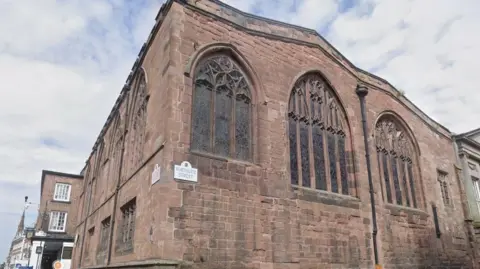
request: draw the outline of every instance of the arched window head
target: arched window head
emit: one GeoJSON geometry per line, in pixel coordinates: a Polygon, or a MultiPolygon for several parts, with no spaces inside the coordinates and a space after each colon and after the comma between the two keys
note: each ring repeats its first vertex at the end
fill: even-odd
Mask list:
{"type": "Polygon", "coordinates": [[[194,151],[204,152],[226,157],[244,160],[251,160],[252,156],[251,127],[251,96],[250,85],[246,76],[236,61],[227,55],[223,54],[218,54],[208,57],[200,62],[195,71],[194,80],[193,106],[192,113],[192,129],[191,150],[194,151]]]}
{"type": "Polygon", "coordinates": [[[415,173],[414,164],[416,160],[413,142],[400,122],[392,116],[387,115],[380,118],[377,122],[375,128],[375,140],[377,152],[380,175],[382,179],[384,198],[387,202],[410,207],[417,207],[417,200],[415,194],[415,173]]]}
{"type": "Polygon", "coordinates": [[[350,146],[346,128],[346,116],[333,90],[320,74],[307,74],[299,79],[292,89],[289,101],[289,137],[291,184],[345,194],[353,194],[353,185],[349,181],[350,176],[347,170],[346,153],[350,146]]]}
{"type": "Polygon", "coordinates": [[[142,163],[143,159],[143,154],[145,142],[145,135],[148,98],[146,84],[146,79],[144,70],[140,69],[134,81],[134,86],[132,94],[133,105],[131,111],[131,121],[130,150],[130,162],[129,164],[130,172],[133,172],[142,163]]]}

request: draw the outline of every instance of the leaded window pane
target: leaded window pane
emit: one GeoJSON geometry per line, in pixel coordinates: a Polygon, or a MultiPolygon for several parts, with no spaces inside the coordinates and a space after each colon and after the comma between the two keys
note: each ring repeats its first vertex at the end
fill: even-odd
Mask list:
{"type": "Polygon", "coordinates": [[[383,172],[384,179],[386,187],[387,201],[390,203],[392,203],[392,198],[389,172],[388,166],[387,153],[383,152],[384,153],[381,153],[382,158],[383,172]]]}
{"type": "Polygon", "coordinates": [[[301,157],[302,179],[302,186],[306,187],[310,187],[311,186],[310,177],[310,172],[309,151],[309,143],[308,134],[309,130],[308,126],[304,121],[300,122],[300,143],[301,157]]]}
{"type": "Polygon", "coordinates": [[[342,193],[344,194],[348,194],[348,186],[347,165],[346,160],[345,141],[345,137],[342,136],[338,136],[338,141],[339,161],[341,177],[342,193]]]}
{"type": "Polygon", "coordinates": [[[330,175],[331,187],[331,191],[334,192],[338,193],[338,182],[337,175],[336,164],[335,135],[329,132],[327,132],[327,139],[328,144],[327,148],[328,148],[330,175]]]}
{"type": "Polygon", "coordinates": [[[397,166],[397,158],[393,156],[392,156],[391,160],[392,170],[392,174],[395,191],[396,199],[396,201],[398,205],[402,205],[402,193],[400,187],[398,175],[397,166]]]}
{"type": "Polygon", "coordinates": [[[416,200],[415,191],[414,181],[413,174],[412,164],[410,163],[407,164],[409,179],[410,187],[412,195],[413,206],[416,208],[417,208],[417,204],[416,200]]]}
{"type": "Polygon", "coordinates": [[[206,152],[210,151],[211,147],[211,115],[212,91],[211,86],[205,83],[198,82],[195,91],[195,100],[193,104],[193,116],[192,129],[193,133],[191,142],[191,146],[192,150],[206,151],[206,152]]]}
{"type": "Polygon", "coordinates": [[[214,143],[215,147],[215,153],[221,156],[229,156],[230,152],[230,130],[232,102],[232,96],[228,89],[222,87],[217,90],[215,98],[215,136],[214,134],[215,139],[214,143]]]}
{"type": "Polygon", "coordinates": [[[405,162],[401,161],[400,164],[400,172],[402,176],[403,187],[404,187],[406,200],[406,204],[409,208],[410,206],[410,200],[409,196],[407,192],[408,188],[407,178],[405,168],[405,162]]]}
{"type": "Polygon", "coordinates": [[[242,98],[237,97],[235,106],[236,110],[235,119],[235,144],[236,148],[235,150],[237,159],[248,160],[250,157],[250,118],[251,118],[248,99],[242,98]]]}
{"type": "Polygon", "coordinates": [[[297,160],[298,162],[297,153],[297,137],[296,122],[291,117],[289,120],[289,135],[290,157],[290,166],[291,184],[296,185],[298,185],[299,181],[298,176],[298,165],[297,160]]]}
{"type": "Polygon", "coordinates": [[[324,149],[323,142],[323,131],[319,126],[314,128],[313,140],[314,156],[315,168],[315,172],[316,188],[321,190],[325,190],[327,189],[326,185],[325,170],[324,149]]]}

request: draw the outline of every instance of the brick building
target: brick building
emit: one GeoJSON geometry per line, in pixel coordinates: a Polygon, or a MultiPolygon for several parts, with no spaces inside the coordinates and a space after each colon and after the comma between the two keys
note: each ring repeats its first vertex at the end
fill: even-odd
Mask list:
{"type": "Polygon", "coordinates": [[[77,222],[77,210],[79,202],[79,195],[82,189],[83,176],[44,170],[42,172],[40,198],[38,217],[35,226],[35,233],[31,240],[32,243],[30,265],[33,269],[42,268],[51,268],[52,264],[55,260],[61,260],[65,269],[69,269],[71,264],[73,248],[75,239],[75,233],[77,222]],[[37,248],[42,248],[41,252],[37,253],[37,248]]]}
{"type": "Polygon", "coordinates": [[[464,193],[450,132],[425,114],[386,81],[354,66],[315,31],[247,14],[215,0],[180,1],[170,0],[162,6],[152,30],[87,160],[83,190],[80,196],[77,231],[80,239],[75,250],[73,266],[77,268],[126,267],[185,268],[372,268],[376,262],[388,268],[425,268],[430,265],[452,268],[473,268],[475,259],[471,226],[465,219],[464,193]],[[174,179],[174,166],[186,161],[198,170],[198,183],[174,179]],[[152,172],[158,164],[161,179],[152,185],[152,172]],[[448,187],[448,200],[439,183],[439,176],[448,187]]]}

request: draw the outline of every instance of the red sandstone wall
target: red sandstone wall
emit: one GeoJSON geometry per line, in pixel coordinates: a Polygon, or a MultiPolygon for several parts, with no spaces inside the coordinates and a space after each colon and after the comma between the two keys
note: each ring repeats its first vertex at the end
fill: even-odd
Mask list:
{"type": "MultiPolygon", "coordinates": [[[[435,262],[444,265],[448,262],[468,264],[468,252],[458,187],[454,178],[454,151],[447,131],[423,115],[410,104],[405,104],[386,83],[357,72],[344,61],[335,60],[317,47],[281,39],[272,36],[248,33],[244,29],[173,2],[143,62],[148,79],[147,86],[150,97],[148,108],[144,166],[135,173],[122,170],[122,184],[119,191],[116,222],[120,217],[120,207],[136,196],[137,207],[134,253],[117,253],[113,242],[112,264],[138,260],[155,259],[183,260],[194,263],[197,268],[326,268],[371,268],[373,257],[371,235],[371,218],[360,109],[355,89],[360,77],[371,84],[367,102],[368,127],[372,130],[378,116],[386,110],[392,110],[407,123],[420,147],[420,165],[418,182],[421,207],[415,210],[385,204],[382,200],[379,176],[371,137],[372,168],[378,214],[380,262],[387,268],[420,268],[435,262]],[[189,154],[192,89],[192,79],[183,73],[197,49],[212,42],[231,43],[241,54],[252,68],[257,82],[255,86],[256,142],[254,162],[250,163],[222,160],[189,154]],[[351,132],[356,171],[357,197],[337,195],[291,187],[288,170],[289,156],[285,122],[288,97],[296,77],[312,68],[318,70],[331,82],[346,110],[351,132]],[[175,183],[172,179],[172,166],[188,159],[200,172],[198,184],[175,183]],[[452,179],[450,186],[455,208],[444,208],[436,180],[436,168],[447,171],[452,179]],[[431,203],[438,205],[442,239],[436,239],[432,217],[431,203]],[[162,180],[170,182],[150,186],[150,176],[156,163],[162,166],[162,180]]],[[[272,34],[282,33],[298,39],[324,44],[313,34],[244,18],[205,0],[198,2],[198,6],[251,29],[272,34]]],[[[93,212],[87,221],[87,230],[95,226],[96,233],[90,246],[97,246],[100,222],[113,211],[112,192],[115,185],[109,173],[98,172],[97,185],[93,212]]],[[[82,266],[102,265],[103,259],[86,259],[82,266]]],[[[129,150],[127,144],[124,158],[128,159],[129,150]]],[[[114,239],[119,232],[116,224],[114,239]]]]}

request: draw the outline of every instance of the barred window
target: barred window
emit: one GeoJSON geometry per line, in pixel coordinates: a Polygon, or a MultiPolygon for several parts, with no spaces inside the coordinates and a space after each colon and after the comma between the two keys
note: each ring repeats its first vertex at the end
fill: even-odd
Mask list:
{"type": "Polygon", "coordinates": [[[414,153],[413,142],[401,125],[394,117],[384,116],[377,123],[375,127],[375,139],[380,177],[382,178],[384,199],[389,203],[393,203],[409,207],[417,207],[417,202],[415,192],[416,186],[415,173],[414,168],[416,159],[414,153]]]}
{"type": "Polygon", "coordinates": [[[54,200],[57,201],[63,201],[67,202],[70,201],[71,184],[60,183],[56,183],[54,193],[54,200]]]}
{"type": "Polygon", "coordinates": [[[210,153],[220,156],[244,160],[251,160],[252,156],[251,127],[251,97],[250,88],[248,80],[239,66],[233,59],[226,55],[214,55],[203,60],[196,69],[194,80],[194,92],[192,114],[192,131],[191,150],[196,151],[210,153]]]}
{"type": "Polygon", "coordinates": [[[441,171],[437,171],[437,178],[440,185],[441,194],[444,205],[448,206],[451,205],[451,200],[449,192],[448,184],[447,180],[448,174],[445,172],[441,171]]]}
{"type": "Polygon", "coordinates": [[[288,131],[290,155],[290,172],[291,184],[311,188],[349,195],[354,195],[352,185],[349,181],[350,177],[347,168],[347,151],[350,143],[347,134],[346,116],[333,90],[321,75],[315,74],[308,74],[299,79],[295,84],[290,96],[288,111],[288,131]]]}
{"type": "Polygon", "coordinates": [[[54,232],[65,232],[66,226],[67,214],[66,212],[62,212],[54,211],[50,213],[49,231],[54,232]]]}

